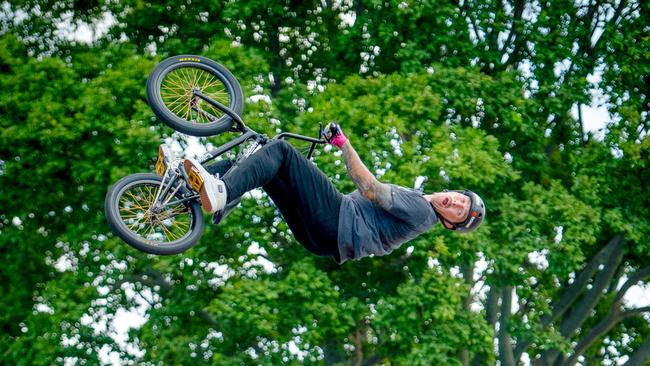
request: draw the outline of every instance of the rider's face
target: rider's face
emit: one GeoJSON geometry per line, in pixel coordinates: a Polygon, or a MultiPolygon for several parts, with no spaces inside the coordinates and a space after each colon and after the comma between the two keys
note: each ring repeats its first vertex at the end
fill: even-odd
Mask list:
{"type": "MultiPolygon", "coordinates": [[[[466,218],[470,209],[471,203],[469,197],[461,193],[455,192],[440,192],[438,193],[434,193],[429,196],[429,201],[435,209],[444,219],[450,223],[462,223],[466,218]]],[[[451,226],[443,222],[443,225],[449,227],[451,226]]]]}

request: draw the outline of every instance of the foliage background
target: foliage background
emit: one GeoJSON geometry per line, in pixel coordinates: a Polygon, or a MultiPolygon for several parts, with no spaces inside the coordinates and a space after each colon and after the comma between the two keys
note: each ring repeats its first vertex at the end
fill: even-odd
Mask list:
{"type": "MultiPolygon", "coordinates": [[[[494,365],[612,365],[645,365],[650,361],[649,307],[625,296],[635,284],[645,286],[650,277],[648,120],[650,5],[639,1],[439,1],[176,1],[20,1],[2,2],[0,17],[0,298],[0,363],[26,365],[123,363],[136,364],[494,365]],[[149,71],[164,57],[183,53],[202,54],[224,64],[237,76],[248,98],[243,117],[256,131],[316,134],[318,122],[338,120],[368,166],[384,181],[431,191],[468,187],[486,197],[488,222],[475,234],[459,236],[437,228],[386,256],[337,265],[332,260],[310,256],[293,238],[273,205],[264,195],[251,195],[219,227],[210,227],[198,245],[180,256],[151,257],[132,250],[109,232],[103,216],[103,197],[109,185],[126,174],[152,170],[158,143],[196,146],[157,122],[145,101],[144,84],[149,71]],[[585,132],[581,106],[591,104],[593,92],[601,95],[608,122],[599,133],[585,132]],[[130,310],[143,316],[126,335],[118,335],[114,321],[130,310]],[[104,27],[90,42],[74,41],[65,32],[104,27]]],[[[344,193],[353,190],[339,153],[318,150],[315,162],[344,193]]],[[[199,140],[208,146],[222,142],[223,137],[199,140]]]]}

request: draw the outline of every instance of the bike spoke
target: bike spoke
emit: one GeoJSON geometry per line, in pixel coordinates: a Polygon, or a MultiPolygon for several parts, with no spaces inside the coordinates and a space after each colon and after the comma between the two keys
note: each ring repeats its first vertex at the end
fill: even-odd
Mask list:
{"type": "Polygon", "coordinates": [[[155,230],[155,225],[150,225],[148,230],[147,230],[146,235],[143,236],[151,241],[150,237],[151,239],[152,234],[156,235],[155,230]]]}
{"type": "Polygon", "coordinates": [[[215,117],[209,113],[200,108],[197,108],[196,110],[198,114],[204,118],[209,122],[214,120],[217,118],[215,117]]]}
{"type": "Polygon", "coordinates": [[[188,91],[187,90],[187,86],[184,82],[184,80],[180,78],[181,77],[177,74],[173,74],[172,72],[171,76],[176,78],[175,80],[170,78],[166,78],[164,82],[176,88],[173,89],[188,91]]]}
{"type": "Polygon", "coordinates": [[[177,116],[185,120],[201,124],[212,122],[225,114],[224,112],[202,99],[193,100],[192,94],[192,90],[196,88],[201,91],[204,95],[225,105],[229,105],[229,94],[223,82],[210,73],[202,69],[181,67],[172,71],[166,76],[161,85],[161,98],[168,109],[177,116]]]}
{"type": "Polygon", "coordinates": [[[193,121],[191,119],[191,99],[187,104],[187,108],[185,110],[184,118],[189,121],[193,121]]]}
{"type": "Polygon", "coordinates": [[[181,68],[179,69],[184,79],[183,81],[188,89],[189,90],[191,90],[191,86],[192,87],[189,81],[188,73],[187,73],[185,68],[181,68]]]}
{"type": "Polygon", "coordinates": [[[164,85],[161,86],[161,91],[170,92],[170,91],[176,94],[187,94],[188,90],[186,85],[179,84],[165,80],[164,85]]]}
{"type": "MultiPolygon", "coordinates": [[[[214,77],[210,76],[210,78],[205,80],[203,84],[201,86],[201,90],[208,92],[208,89],[214,86],[224,85],[218,80],[214,80],[214,77]]],[[[214,90],[209,92],[212,96],[213,95],[215,94],[214,90]]]]}
{"type": "Polygon", "coordinates": [[[174,107],[175,108],[171,111],[175,114],[178,115],[180,114],[176,112],[183,112],[187,104],[187,102],[185,101],[183,101],[179,103],[178,106],[174,107]]]}
{"type": "Polygon", "coordinates": [[[196,87],[197,85],[197,77],[199,76],[198,74],[198,70],[196,69],[189,69],[191,70],[192,78],[192,83],[191,81],[192,88],[196,87]]]}
{"type": "Polygon", "coordinates": [[[191,96],[187,93],[184,94],[177,97],[176,95],[170,96],[163,96],[163,98],[176,98],[168,103],[169,105],[173,104],[182,103],[185,99],[190,97],[191,96]]]}
{"type": "Polygon", "coordinates": [[[164,224],[160,223],[159,222],[158,226],[161,227],[164,232],[168,234],[168,235],[172,240],[172,241],[177,239],[179,237],[174,236],[169,229],[166,228],[164,224]]]}
{"type": "MultiPolygon", "coordinates": [[[[191,232],[192,212],[186,206],[181,203],[173,203],[165,207],[162,212],[153,210],[154,202],[157,192],[161,187],[161,183],[156,184],[152,182],[135,186],[124,192],[118,201],[119,203],[118,211],[122,220],[128,229],[134,234],[146,240],[159,243],[161,245],[179,240],[183,237],[191,232]]],[[[173,197],[178,190],[174,190],[173,192],[169,192],[167,201],[173,197]]]]}

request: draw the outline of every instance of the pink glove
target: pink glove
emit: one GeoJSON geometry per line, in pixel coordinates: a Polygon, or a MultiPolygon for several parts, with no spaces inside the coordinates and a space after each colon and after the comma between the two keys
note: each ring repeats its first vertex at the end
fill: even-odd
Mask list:
{"type": "Polygon", "coordinates": [[[326,139],[329,143],[341,149],[348,140],[339,125],[333,122],[331,122],[325,129],[325,133],[326,139]]]}

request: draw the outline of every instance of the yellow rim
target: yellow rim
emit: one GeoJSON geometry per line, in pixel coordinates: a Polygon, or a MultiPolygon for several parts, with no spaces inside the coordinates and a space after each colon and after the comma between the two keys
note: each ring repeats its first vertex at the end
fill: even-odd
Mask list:
{"type": "MultiPolygon", "coordinates": [[[[126,225],[130,231],[146,240],[160,243],[176,241],[189,233],[191,224],[191,215],[188,208],[180,203],[168,206],[163,209],[158,213],[153,213],[152,208],[156,195],[159,186],[155,184],[142,184],[130,188],[124,192],[120,198],[119,205],[119,211],[121,219],[126,225]]],[[[169,201],[173,201],[173,196],[169,201]]]]}
{"type": "Polygon", "coordinates": [[[212,99],[217,101],[226,106],[229,106],[229,95],[225,85],[216,77],[212,74],[204,70],[192,67],[180,67],[169,72],[164,78],[161,84],[161,95],[164,105],[175,115],[187,121],[200,124],[212,122],[212,120],[220,118],[224,113],[220,110],[200,98],[192,97],[192,91],[196,88],[212,99]]]}

